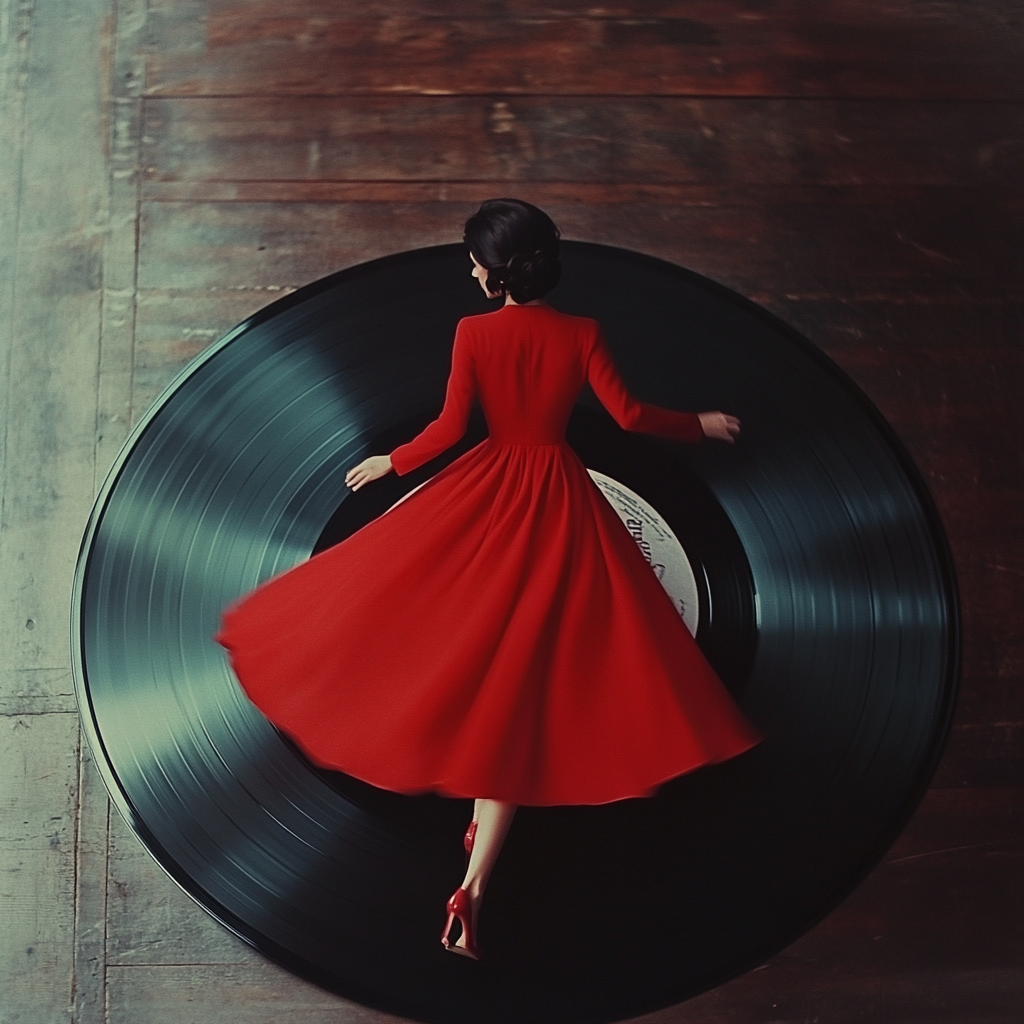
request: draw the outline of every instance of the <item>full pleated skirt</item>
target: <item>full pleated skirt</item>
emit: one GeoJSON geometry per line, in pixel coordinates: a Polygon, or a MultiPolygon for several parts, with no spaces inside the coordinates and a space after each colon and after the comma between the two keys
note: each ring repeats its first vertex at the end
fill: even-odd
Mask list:
{"type": "Polygon", "coordinates": [[[709,665],[625,527],[568,444],[508,445],[486,440],[448,466],[407,498],[339,544],[269,581],[225,611],[217,639],[228,650],[233,669],[252,702],[316,762],[392,791],[495,799],[527,805],[597,804],[649,794],[670,778],[742,753],[760,740],[709,665]]]}

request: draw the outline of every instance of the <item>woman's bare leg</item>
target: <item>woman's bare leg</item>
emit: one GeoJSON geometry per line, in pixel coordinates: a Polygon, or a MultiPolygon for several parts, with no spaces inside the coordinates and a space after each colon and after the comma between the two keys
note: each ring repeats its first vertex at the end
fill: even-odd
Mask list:
{"type": "MultiPolygon", "coordinates": [[[[477,822],[477,829],[467,870],[462,886],[469,893],[473,908],[473,922],[477,919],[482,896],[516,811],[516,805],[488,799],[476,799],[473,820],[477,822]]],[[[465,946],[464,933],[455,944],[465,946]]]]}

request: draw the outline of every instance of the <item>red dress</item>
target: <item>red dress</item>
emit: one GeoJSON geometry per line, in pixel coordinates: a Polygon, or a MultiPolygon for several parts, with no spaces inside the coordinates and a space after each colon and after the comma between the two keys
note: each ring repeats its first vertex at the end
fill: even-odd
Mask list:
{"type": "Polygon", "coordinates": [[[451,446],[464,434],[473,399],[479,397],[490,435],[389,510],[343,541],[262,585],[224,613],[218,640],[228,649],[235,672],[252,701],[315,761],[389,790],[489,798],[529,805],[598,804],[652,793],[662,781],[743,752],[760,740],[709,665],[626,528],[563,437],[570,412],[585,380],[622,427],[695,443],[702,435],[698,416],[640,403],[626,392],[594,320],[562,314],[545,305],[508,306],[458,323],[444,411],[413,440],[390,453],[395,472],[405,474],[451,446]]]}

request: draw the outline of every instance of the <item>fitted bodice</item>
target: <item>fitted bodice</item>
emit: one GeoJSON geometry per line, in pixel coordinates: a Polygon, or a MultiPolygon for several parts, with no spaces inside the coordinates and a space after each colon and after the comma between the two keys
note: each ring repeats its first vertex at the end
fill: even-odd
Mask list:
{"type": "Polygon", "coordinates": [[[551,445],[563,443],[569,414],[585,381],[622,428],[695,443],[702,435],[699,419],[695,414],[664,409],[635,399],[625,387],[613,363],[596,320],[564,314],[544,304],[534,305],[507,305],[492,313],[464,318],[457,327],[444,407],[440,416],[411,441],[391,452],[392,466],[402,475],[439,454],[463,436],[473,401],[478,397],[488,424],[490,443],[501,444],[551,445]]]}
{"type": "Polygon", "coordinates": [[[562,442],[573,405],[585,380],[585,344],[579,333],[588,322],[581,319],[565,317],[546,306],[505,306],[499,314],[508,327],[500,332],[484,332],[474,340],[474,365],[478,394],[492,441],[499,444],[553,444],[562,442]]]}

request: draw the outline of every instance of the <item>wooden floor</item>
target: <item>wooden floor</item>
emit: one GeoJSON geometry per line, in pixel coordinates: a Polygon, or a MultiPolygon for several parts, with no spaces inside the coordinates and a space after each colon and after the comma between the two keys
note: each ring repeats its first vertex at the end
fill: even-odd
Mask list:
{"type": "Polygon", "coordinates": [[[74,561],[93,497],[129,429],[177,369],[233,324],[282,293],[344,266],[414,246],[459,240],[461,222],[482,198],[511,193],[547,207],[568,237],[630,247],[680,263],[752,297],[804,332],[855,379],[893,424],[930,484],[951,540],[964,604],[963,684],[949,746],[927,797],[902,837],[864,884],[818,927],[761,968],[691,1001],[644,1018],[652,1024],[1016,1022],[1024,1000],[1022,590],[1021,176],[1024,168],[1022,6],[1017,0],[890,0],[612,0],[605,6],[550,0],[0,0],[0,486],[0,1023],[220,1024],[374,1022],[390,1019],[324,993],[267,962],[213,922],[163,875],[110,806],[80,737],[69,663],[69,604],[74,561]]]}

